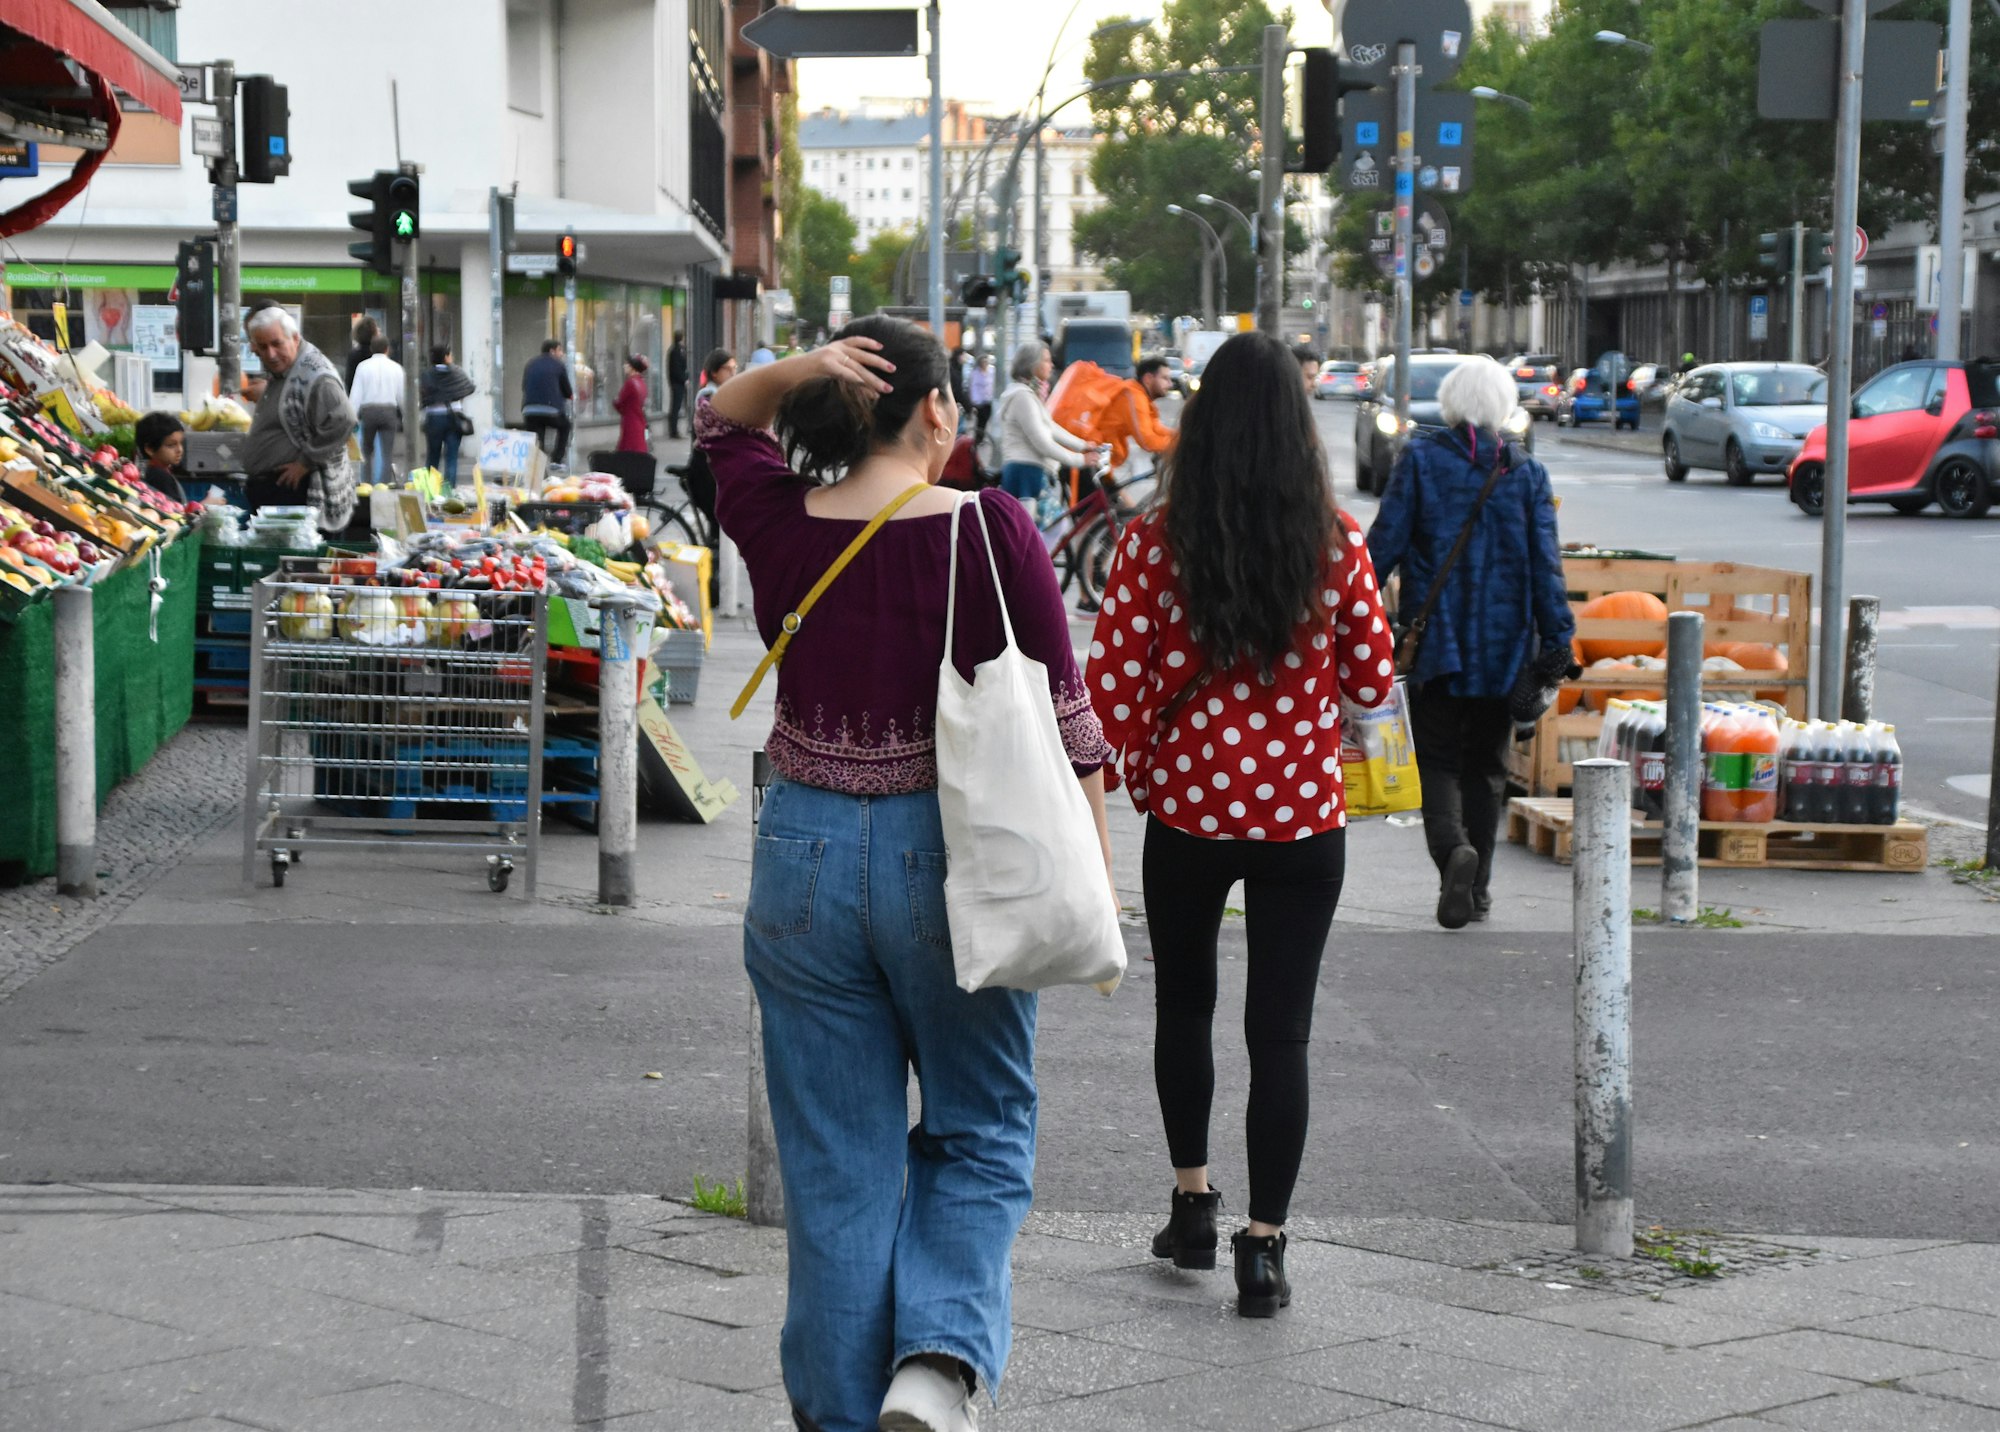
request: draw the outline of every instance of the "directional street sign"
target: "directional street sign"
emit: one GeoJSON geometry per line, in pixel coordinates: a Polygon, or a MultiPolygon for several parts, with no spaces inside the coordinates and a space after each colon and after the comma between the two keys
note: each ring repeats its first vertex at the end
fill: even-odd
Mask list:
{"type": "MultiPolygon", "coordinates": [[[[1474,98],[1470,94],[1417,90],[1417,120],[1413,139],[1419,167],[1414,187],[1417,192],[1457,194],[1469,191],[1472,182],[1474,98]]],[[[1394,90],[1371,90],[1351,93],[1343,98],[1340,182],[1345,190],[1364,191],[1388,190],[1395,155],[1394,90]]]]}
{"type": "Polygon", "coordinates": [[[918,55],[918,11],[912,9],[804,10],[780,4],[740,28],[741,37],[780,59],[844,57],[908,57],[918,55]]]}
{"type": "Polygon", "coordinates": [[[1426,88],[1448,80],[1457,72],[1464,52],[1474,35],[1468,0],[1349,0],[1340,15],[1340,52],[1348,62],[1366,73],[1362,76],[1381,86],[1390,84],[1398,44],[1407,40],[1416,46],[1416,61],[1423,71],[1419,83],[1426,88]]]}
{"type": "Polygon", "coordinates": [[[178,67],[177,80],[180,96],[184,103],[212,103],[210,68],[205,65],[185,65],[178,67]]]}
{"type": "Polygon", "coordinates": [[[534,276],[552,276],[558,269],[558,256],[553,252],[537,253],[516,253],[507,255],[505,265],[507,273],[534,276]]]}

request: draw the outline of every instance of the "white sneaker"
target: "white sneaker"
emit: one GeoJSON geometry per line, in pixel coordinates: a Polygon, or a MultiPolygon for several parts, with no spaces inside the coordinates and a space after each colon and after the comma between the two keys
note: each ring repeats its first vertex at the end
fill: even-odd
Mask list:
{"type": "Polygon", "coordinates": [[[958,1375],[944,1372],[927,1363],[913,1359],[900,1365],[889,1387],[878,1419],[878,1432],[977,1432],[977,1416],[970,1393],[958,1375]]]}

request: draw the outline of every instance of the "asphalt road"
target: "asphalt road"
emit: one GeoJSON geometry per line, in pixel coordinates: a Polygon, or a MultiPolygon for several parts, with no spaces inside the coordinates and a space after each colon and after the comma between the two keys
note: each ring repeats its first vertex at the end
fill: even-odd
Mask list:
{"type": "MultiPolygon", "coordinates": [[[[2000,509],[1982,521],[1953,521],[1933,511],[1908,518],[1869,504],[1849,509],[1846,590],[1880,597],[1885,613],[1878,661],[1877,708],[1882,719],[1896,723],[1906,762],[1906,802],[1984,825],[2000,658],[2000,509]]],[[[1546,422],[1536,427],[1536,449],[1562,499],[1561,526],[1565,539],[1670,552],[1690,560],[1728,560],[1811,572],[1817,600],[1822,524],[1799,513],[1786,499],[1781,478],[1767,478],[1748,488],[1728,487],[1719,473],[1697,472],[1684,484],[1668,484],[1658,459],[1585,445],[1546,422]]],[[[1341,501],[1366,522],[1376,503],[1353,488],[1353,404],[1330,399],[1314,404],[1341,501]]]]}
{"type": "MultiPolygon", "coordinates": [[[[120,926],[95,937],[0,1008],[0,1176],[13,1183],[46,1179],[590,1192],[689,1190],[694,1176],[733,1177],[744,1168],[746,995],[735,928],[675,929],[599,919],[571,939],[546,926],[448,923],[120,926]]],[[[1840,935],[1640,934],[1636,954],[1637,1165],[1645,1218],[1670,1225],[1854,1235],[2000,1238],[2000,1149],[1992,1140],[1991,1083],[2000,958],[1993,940],[1912,937],[1885,959],[1879,940],[1840,935]]],[[[1400,934],[1340,927],[1326,957],[1313,1035],[1313,1131],[1293,1211],[1302,1216],[1461,1216],[1563,1221],[1571,1211],[1570,1084],[1571,988],[1568,933],[1400,934]]],[[[1166,1158],[1151,1075],[1152,989],[1137,929],[1131,980],[1112,1001],[1072,988],[1044,997],[1037,1061],[1044,1106],[1036,1199],[1048,1210],[1150,1211],[1165,1201],[1166,1158]]],[[[1243,1208],[1242,934],[1225,930],[1212,1162],[1233,1209],[1243,1208]]]]}

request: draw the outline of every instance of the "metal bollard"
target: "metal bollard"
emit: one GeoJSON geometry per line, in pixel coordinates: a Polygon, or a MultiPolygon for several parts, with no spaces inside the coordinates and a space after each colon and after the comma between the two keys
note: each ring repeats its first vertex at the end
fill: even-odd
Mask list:
{"type": "Polygon", "coordinates": [[[628,907],[636,903],[635,868],[637,828],[638,740],[637,711],[638,661],[632,620],[637,598],[620,592],[591,596],[589,604],[601,611],[599,696],[598,899],[602,905],[628,907]]]}
{"type": "Polygon", "coordinates": [[[1872,719],[1876,664],[1877,639],[1881,606],[1880,598],[1858,594],[1850,599],[1841,709],[1842,720],[1865,723],[1872,719]]]}
{"type": "MultiPolygon", "coordinates": [[[[748,1159],[745,1182],[747,1215],[751,1223],[761,1226],[780,1226],[785,1222],[781,1171],[768,1100],[760,1006],[753,988],[750,996],[748,1035],[748,1159]]],[[[758,749],[753,755],[751,810],[754,840],[772,771],[767,753],[758,749]]]]}
{"type": "Polygon", "coordinates": [[[741,585],[742,563],[739,551],[734,542],[725,535],[718,540],[720,549],[715,556],[719,566],[717,611],[719,615],[734,616],[741,611],[741,585]]]}
{"type": "Polygon", "coordinates": [[[60,893],[89,898],[97,897],[97,778],[95,744],[94,614],[92,589],[68,585],[54,592],[54,653],[56,749],[57,886],[60,893]]]}
{"type": "Polygon", "coordinates": [[[1575,1178],[1577,1246],[1582,1252],[1628,1258],[1633,1252],[1632,1185],[1630,807],[1629,769],[1625,762],[1593,758],[1575,764],[1573,861],[1575,1178]]]}
{"type": "Polygon", "coordinates": [[[1673,612],[1668,619],[1666,747],[1662,843],[1662,915],[1669,924],[1680,925],[1693,921],[1699,913],[1699,826],[1702,774],[1700,743],[1701,684],[1704,618],[1698,611],[1673,612]]]}

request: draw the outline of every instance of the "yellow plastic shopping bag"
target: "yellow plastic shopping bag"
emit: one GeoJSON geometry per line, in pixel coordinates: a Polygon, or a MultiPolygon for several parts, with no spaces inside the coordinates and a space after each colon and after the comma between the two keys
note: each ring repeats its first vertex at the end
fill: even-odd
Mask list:
{"type": "Polygon", "coordinates": [[[1405,684],[1400,680],[1394,683],[1390,696],[1377,708],[1364,708],[1342,701],[1342,759],[1347,813],[1350,818],[1387,815],[1420,808],[1421,792],[1405,684]]]}

